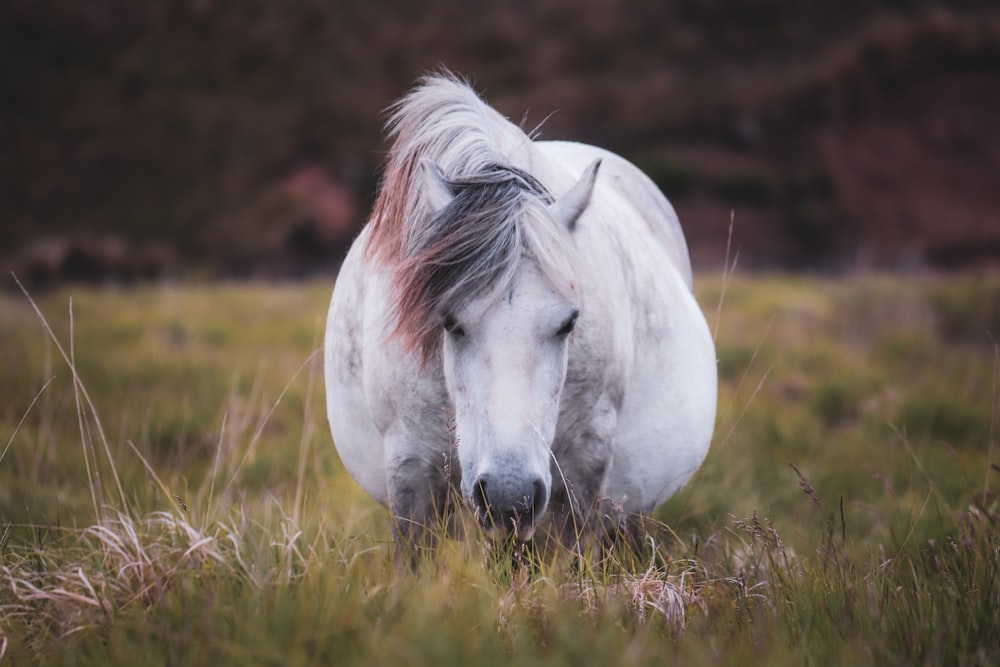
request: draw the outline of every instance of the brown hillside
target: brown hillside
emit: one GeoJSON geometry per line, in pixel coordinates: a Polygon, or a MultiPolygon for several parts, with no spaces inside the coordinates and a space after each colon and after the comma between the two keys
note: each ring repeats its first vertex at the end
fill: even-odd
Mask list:
{"type": "Polygon", "coordinates": [[[644,168],[674,202],[686,227],[696,264],[720,263],[732,214],[743,266],[821,269],[874,265],[959,267],[1000,258],[999,188],[994,186],[1000,158],[1000,13],[985,2],[932,3],[900,0],[885,6],[850,0],[828,7],[789,0],[706,2],[520,0],[474,4],[441,0],[415,5],[402,0],[269,2],[265,0],[119,3],[112,0],[10,0],[0,34],[0,155],[0,261],[35,281],[127,279],[167,273],[290,275],[331,269],[368,209],[381,160],[381,111],[421,73],[444,65],[468,76],[501,111],[532,126],[547,118],[541,136],[590,141],[621,152],[644,168]]]}

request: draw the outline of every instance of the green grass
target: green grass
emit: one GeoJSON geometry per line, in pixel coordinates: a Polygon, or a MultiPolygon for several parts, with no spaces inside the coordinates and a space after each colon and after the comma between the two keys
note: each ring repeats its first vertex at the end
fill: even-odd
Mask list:
{"type": "Polygon", "coordinates": [[[168,286],[102,291],[75,289],[49,294],[37,302],[54,339],[23,295],[0,295],[0,662],[55,664],[546,664],[988,664],[1000,661],[1000,508],[995,426],[998,356],[992,334],[1000,277],[865,276],[835,282],[792,276],[735,277],[699,276],[698,296],[719,336],[720,390],[718,426],[709,458],[690,484],[658,511],[650,531],[656,551],[546,561],[531,572],[488,557],[480,540],[448,541],[414,573],[395,570],[388,516],[344,473],[327,434],[319,352],[328,284],[168,286]]]}

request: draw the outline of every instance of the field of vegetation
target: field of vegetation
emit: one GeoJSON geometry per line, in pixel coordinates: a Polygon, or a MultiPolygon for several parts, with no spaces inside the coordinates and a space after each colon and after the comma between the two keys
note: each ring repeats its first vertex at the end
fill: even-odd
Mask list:
{"type": "Polygon", "coordinates": [[[562,557],[524,569],[492,557],[480,540],[446,541],[416,573],[394,567],[389,516],[354,484],[339,463],[325,421],[321,344],[329,284],[158,285],[123,289],[65,289],[31,300],[16,292],[0,294],[0,664],[134,665],[319,664],[503,665],[1000,664],[1000,449],[994,445],[1000,372],[995,332],[1000,331],[1000,276],[872,275],[844,278],[700,275],[697,295],[717,335],[721,391],[716,436],[705,465],[687,487],[657,512],[645,552],[562,557]]]}

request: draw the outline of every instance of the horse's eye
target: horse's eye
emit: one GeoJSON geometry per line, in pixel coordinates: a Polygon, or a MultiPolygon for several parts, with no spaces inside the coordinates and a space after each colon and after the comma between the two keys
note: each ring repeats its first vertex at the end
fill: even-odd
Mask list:
{"type": "Polygon", "coordinates": [[[565,320],[556,334],[557,337],[566,337],[574,330],[577,320],[580,314],[578,310],[574,310],[572,314],[565,320]]]}
{"type": "Polygon", "coordinates": [[[449,314],[444,317],[443,324],[445,331],[455,338],[465,337],[465,331],[458,323],[454,316],[449,314]]]}

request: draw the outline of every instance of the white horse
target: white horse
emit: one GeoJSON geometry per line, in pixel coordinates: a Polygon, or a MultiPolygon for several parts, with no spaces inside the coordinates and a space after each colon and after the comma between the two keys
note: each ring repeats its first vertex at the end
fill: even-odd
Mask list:
{"type": "Polygon", "coordinates": [[[714,426],[717,385],[715,350],[706,321],[692,294],[692,274],[686,244],[676,214],[654,184],[629,162],[603,149],[577,143],[534,141],[481,100],[468,86],[447,73],[428,77],[394,105],[388,127],[394,140],[371,220],[352,247],[339,274],[329,312],[325,342],[325,372],[329,423],[341,460],[354,479],[393,514],[397,544],[423,543],[433,525],[465,500],[488,533],[525,541],[545,535],[571,546],[584,529],[609,530],[631,514],[649,514],[689,480],[707,454],[714,426]]]}

